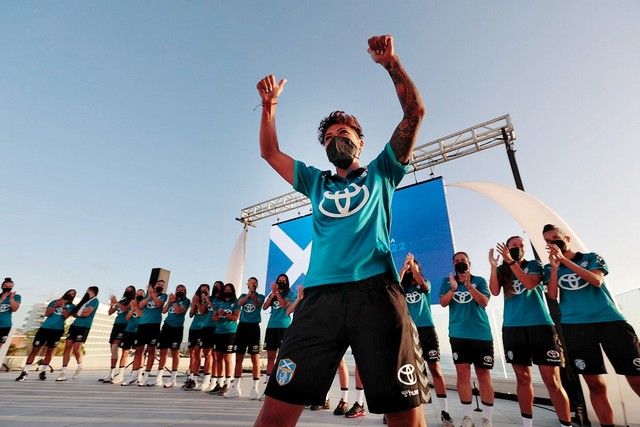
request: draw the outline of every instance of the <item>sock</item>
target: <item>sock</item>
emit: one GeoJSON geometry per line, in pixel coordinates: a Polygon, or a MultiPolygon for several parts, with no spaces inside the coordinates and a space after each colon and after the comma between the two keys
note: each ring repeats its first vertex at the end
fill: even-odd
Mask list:
{"type": "Polygon", "coordinates": [[[78,363],[77,366],[76,371],[78,371],[82,370],[83,366],[82,367],[82,363],[78,363]]]}
{"type": "Polygon", "coordinates": [[[492,419],[493,403],[489,403],[483,402],[481,400],[482,416],[491,422],[492,419]]]}
{"type": "Polygon", "coordinates": [[[448,404],[447,395],[445,394],[443,395],[436,395],[437,397],[438,403],[440,407],[441,411],[449,412],[448,411],[448,404]]]}
{"type": "Polygon", "coordinates": [[[43,364],[42,364],[38,366],[38,371],[45,371],[47,367],[47,365],[43,364]]]}
{"type": "Polygon", "coordinates": [[[268,375],[265,375],[264,380],[264,385],[268,384],[270,375],[266,374],[268,375]]]}
{"type": "Polygon", "coordinates": [[[23,368],[23,372],[28,372],[31,368],[32,364],[25,364],[25,366],[23,368]]]}
{"type": "Polygon", "coordinates": [[[225,378],[226,382],[227,387],[228,386],[230,385],[232,381],[231,377],[227,377],[225,378]]]}
{"type": "Polygon", "coordinates": [[[566,421],[560,420],[560,424],[563,426],[566,426],[571,427],[573,425],[571,421],[566,421]]]}
{"type": "Polygon", "coordinates": [[[364,402],[364,390],[361,388],[357,388],[356,386],[356,403],[357,403],[361,406],[363,406],[364,402]]]}
{"type": "Polygon", "coordinates": [[[237,388],[239,388],[240,383],[241,379],[241,377],[235,377],[233,381],[233,385],[237,388]]]}
{"type": "Polygon", "coordinates": [[[254,378],[253,381],[253,387],[256,391],[258,389],[259,381],[259,377],[258,379],[254,378]]]}
{"type": "Polygon", "coordinates": [[[164,369],[160,370],[160,368],[157,373],[157,377],[156,379],[157,381],[161,381],[163,377],[164,371],[164,369]]]}
{"type": "Polygon", "coordinates": [[[210,382],[211,378],[211,374],[205,374],[204,377],[203,381],[206,383],[206,382],[210,382]]]}
{"type": "Polygon", "coordinates": [[[468,402],[461,402],[463,411],[463,416],[468,416],[470,419],[472,416],[472,402],[470,401],[468,402]]]}
{"type": "Polygon", "coordinates": [[[344,402],[348,402],[348,388],[341,388],[341,398],[344,402]]]}
{"type": "Polygon", "coordinates": [[[110,374],[111,378],[113,378],[117,376],[118,370],[116,367],[113,367],[111,370],[110,374]]]}
{"type": "Polygon", "coordinates": [[[134,371],[135,373],[135,375],[138,381],[142,381],[144,373],[139,369],[138,369],[134,371]]]}
{"type": "Polygon", "coordinates": [[[67,366],[63,366],[61,369],[62,374],[66,375],[67,371],[67,366]]]}
{"type": "Polygon", "coordinates": [[[174,370],[174,371],[171,372],[171,378],[172,382],[176,382],[177,380],[177,376],[178,372],[174,370]]]}
{"type": "Polygon", "coordinates": [[[533,423],[532,414],[529,414],[521,413],[522,421],[522,426],[525,427],[533,427],[533,423]]]}
{"type": "Polygon", "coordinates": [[[224,384],[224,378],[222,377],[217,377],[217,382],[220,387],[222,387],[224,384]]]}

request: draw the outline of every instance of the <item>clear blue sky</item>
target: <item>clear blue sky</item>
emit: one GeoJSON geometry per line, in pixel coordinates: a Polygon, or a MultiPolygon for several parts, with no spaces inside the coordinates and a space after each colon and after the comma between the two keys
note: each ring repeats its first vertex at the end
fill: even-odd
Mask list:
{"type": "MultiPolygon", "coordinates": [[[[588,246],[605,256],[611,271],[608,282],[615,293],[637,288],[635,245],[640,236],[638,141],[640,134],[640,46],[640,3],[632,1],[443,2],[321,1],[259,2],[80,1],[52,2],[5,1],[0,4],[0,201],[0,275],[13,277],[26,305],[73,286],[81,291],[97,283],[104,301],[109,290],[119,294],[127,283],[144,284],[152,267],[161,266],[172,270],[172,284],[187,283],[190,294],[197,283],[210,282],[224,276],[230,250],[241,228],[235,220],[241,208],[291,190],[261,159],[258,152],[259,99],[254,87],[259,78],[271,72],[289,81],[279,103],[278,124],[281,148],[297,158],[326,169],[330,166],[316,139],[316,125],[327,112],[341,108],[359,117],[366,135],[365,164],[379,152],[402,115],[389,77],[366,53],[366,38],[379,33],[393,33],[397,52],[425,98],[428,112],[419,140],[423,142],[509,112],[517,132],[518,159],[526,189],[551,206],[570,224],[588,246]]],[[[519,231],[518,226],[497,208],[473,193],[450,189],[449,198],[456,246],[470,252],[476,273],[487,274],[486,252],[495,242],[519,231]]],[[[437,167],[447,182],[484,180],[513,185],[504,150],[496,149],[437,167]]],[[[269,220],[250,231],[246,275],[265,276],[269,220]]]]}

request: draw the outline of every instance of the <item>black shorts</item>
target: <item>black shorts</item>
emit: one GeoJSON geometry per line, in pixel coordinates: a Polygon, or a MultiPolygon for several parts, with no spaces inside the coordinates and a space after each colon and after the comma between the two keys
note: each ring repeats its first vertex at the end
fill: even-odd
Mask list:
{"type": "Polygon", "coordinates": [[[385,273],[355,282],[305,288],[305,296],[297,307],[295,315],[280,348],[279,355],[265,392],[268,396],[292,404],[323,404],[339,364],[346,350],[350,345],[361,376],[370,413],[388,413],[407,410],[419,406],[426,401],[426,379],[423,369],[424,363],[419,346],[417,330],[409,315],[403,292],[398,284],[393,282],[385,273]]]}
{"type": "Polygon", "coordinates": [[[492,369],[494,364],[494,356],[493,341],[450,337],[450,340],[454,364],[472,364],[477,368],[492,369]]]}
{"type": "Polygon", "coordinates": [[[160,349],[165,349],[178,350],[182,342],[183,336],[183,327],[176,327],[169,325],[165,323],[163,326],[159,336],[158,347],[160,349]]]}
{"type": "Polygon", "coordinates": [[[109,341],[110,344],[112,344],[116,341],[121,341],[124,337],[124,331],[126,327],[126,323],[119,323],[115,324],[114,322],[110,336],[109,341]]]}
{"type": "Polygon", "coordinates": [[[277,351],[280,347],[283,340],[286,332],[288,328],[273,328],[267,327],[265,337],[265,344],[264,349],[268,351],[277,351]]]}
{"type": "Polygon", "coordinates": [[[417,327],[420,344],[422,349],[423,355],[424,360],[430,363],[438,362],[440,359],[439,342],[438,337],[436,333],[435,327],[431,326],[432,327],[417,327]]]}
{"type": "Polygon", "coordinates": [[[204,349],[210,349],[214,348],[215,338],[215,326],[210,326],[208,327],[203,327],[201,330],[201,347],[204,349]]]}
{"type": "Polygon", "coordinates": [[[60,339],[64,333],[64,329],[59,329],[39,328],[34,338],[33,342],[33,346],[37,347],[45,345],[49,348],[55,348],[59,343],[60,339]]]}
{"type": "Polygon", "coordinates": [[[533,326],[511,327],[503,327],[502,331],[502,335],[505,358],[507,362],[516,365],[531,366],[533,364],[545,366],[564,366],[564,357],[563,350],[555,326],[551,325],[537,325],[533,326]]]}
{"type": "Polygon", "coordinates": [[[124,332],[124,336],[119,345],[120,348],[124,350],[129,350],[135,348],[137,341],[137,332],[124,332]]]}
{"type": "Polygon", "coordinates": [[[84,327],[80,327],[72,324],[69,328],[68,333],[66,337],[67,341],[79,342],[85,343],[89,334],[90,328],[84,327]]]}
{"type": "Polygon", "coordinates": [[[11,329],[10,325],[9,327],[4,327],[0,328],[0,343],[2,344],[6,343],[9,334],[11,330],[11,329]]]}
{"type": "Polygon", "coordinates": [[[248,352],[250,354],[260,354],[260,327],[259,323],[252,323],[242,322],[238,324],[235,340],[235,353],[244,355],[248,352]]]}
{"type": "Polygon", "coordinates": [[[235,333],[228,333],[226,334],[215,334],[214,343],[214,351],[229,354],[234,353],[234,349],[235,333]]]}
{"type": "Polygon", "coordinates": [[[632,326],[625,321],[606,322],[581,324],[562,324],[562,330],[565,341],[568,359],[572,365],[576,367],[579,374],[597,375],[606,373],[601,348],[605,353],[613,366],[618,375],[640,375],[640,347],[638,338],[632,326]]]}
{"type": "Polygon", "coordinates": [[[154,347],[157,345],[160,332],[160,324],[139,324],[137,329],[136,344],[138,346],[142,346],[146,345],[154,347]]]}
{"type": "Polygon", "coordinates": [[[197,346],[202,348],[202,329],[189,329],[188,338],[188,348],[190,349],[197,346]]]}

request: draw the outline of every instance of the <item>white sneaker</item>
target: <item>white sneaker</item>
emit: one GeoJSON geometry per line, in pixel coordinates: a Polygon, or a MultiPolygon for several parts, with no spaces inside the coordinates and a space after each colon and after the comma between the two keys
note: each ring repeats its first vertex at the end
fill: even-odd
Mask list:
{"type": "Polygon", "coordinates": [[[131,386],[136,384],[137,382],[137,378],[133,374],[129,374],[121,383],[121,386],[131,386]]]}
{"type": "Polygon", "coordinates": [[[468,416],[464,416],[462,420],[462,424],[461,427],[475,427],[475,425],[472,419],[468,416]]]}
{"type": "Polygon", "coordinates": [[[237,386],[236,386],[229,388],[223,395],[223,397],[228,398],[236,398],[241,397],[241,389],[237,386]]]}
{"type": "Polygon", "coordinates": [[[82,370],[82,366],[80,364],[76,369],[76,370],[72,378],[74,380],[78,379],[78,378],[80,375],[82,370]]]}
{"type": "Polygon", "coordinates": [[[107,383],[112,383],[113,379],[111,375],[111,373],[109,373],[103,378],[99,380],[100,382],[107,383]]]}
{"type": "Polygon", "coordinates": [[[145,371],[142,375],[138,377],[137,381],[137,385],[141,387],[143,387],[147,385],[147,381],[149,378],[149,377],[146,371],[145,371]]]}
{"type": "Polygon", "coordinates": [[[177,381],[169,380],[169,381],[164,383],[164,388],[168,388],[177,387],[177,381]]]}
{"type": "Polygon", "coordinates": [[[117,377],[113,378],[111,382],[114,384],[120,384],[123,382],[124,376],[124,369],[123,369],[115,376],[117,377]]]}
{"type": "Polygon", "coordinates": [[[250,395],[250,399],[253,400],[258,400],[259,398],[259,394],[258,389],[254,388],[253,388],[250,395]]]}
{"type": "Polygon", "coordinates": [[[164,384],[163,379],[161,375],[157,375],[155,380],[155,384],[154,385],[158,387],[162,387],[164,384]]]}
{"type": "MultiPolygon", "coordinates": [[[[212,382],[209,380],[204,379],[202,383],[200,389],[201,391],[205,392],[209,391],[212,385],[212,382]]],[[[213,385],[215,386],[215,382],[213,385]]]]}
{"type": "Polygon", "coordinates": [[[492,427],[492,422],[488,419],[484,417],[481,420],[481,427],[492,427]]]}
{"type": "Polygon", "coordinates": [[[61,372],[57,378],[56,377],[56,381],[60,382],[63,381],[67,381],[68,379],[65,374],[64,372],[61,372]]]}
{"type": "MultiPolygon", "coordinates": [[[[157,384],[158,386],[156,378],[154,378],[148,377],[147,381],[146,381],[145,385],[151,387],[155,387],[157,384]]],[[[162,385],[162,384],[163,383],[159,384],[162,385]]]]}

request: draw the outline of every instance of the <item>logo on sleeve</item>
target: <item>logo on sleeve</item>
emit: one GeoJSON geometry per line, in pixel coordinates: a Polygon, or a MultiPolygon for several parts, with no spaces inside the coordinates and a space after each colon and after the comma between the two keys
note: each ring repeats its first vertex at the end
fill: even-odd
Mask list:
{"type": "Polygon", "coordinates": [[[578,277],[576,273],[571,273],[563,275],[558,278],[558,285],[563,289],[570,291],[576,291],[588,286],[587,282],[582,280],[578,277]]]}
{"type": "Polygon", "coordinates": [[[279,385],[283,386],[291,382],[295,372],[297,365],[290,359],[283,359],[279,362],[276,374],[276,380],[279,385]]]}
{"type": "Polygon", "coordinates": [[[350,216],[361,210],[365,206],[369,199],[369,190],[366,185],[359,186],[353,183],[343,190],[334,192],[325,191],[323,197],[318,206],[321,213],[328,217],[335,218],[341,218],[350,216]]]}
{"type": "Polygon", "coordinates": [[[410,293],[406,294],[405,298],[407,303],[412,304],[420,302],[422,298],[422,296],[420,292],[415,291],[410,293]]]}
{"type": "Polygon", "coordinates": [[[405,385],[410,386],[417,384],[417,378],[414,366],[410,364],[406,364],[401,366],[397,373],[397,377],[400,382],[405,385]]]}
{"type": "Polygon", "coordinates": [[[456,291],[454,294],[453,298],[457,303],[464,304],[471,302],[473,299],[471,295],[468,291],[456,291]]]}

